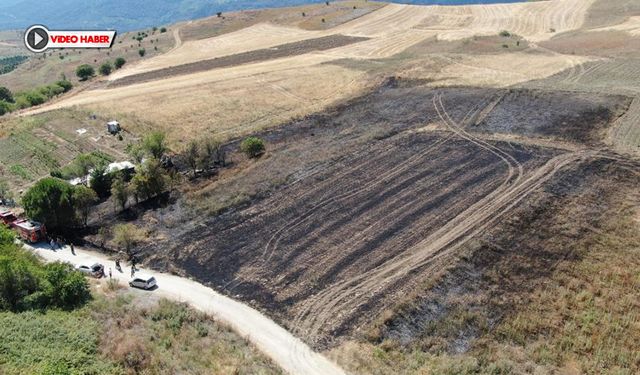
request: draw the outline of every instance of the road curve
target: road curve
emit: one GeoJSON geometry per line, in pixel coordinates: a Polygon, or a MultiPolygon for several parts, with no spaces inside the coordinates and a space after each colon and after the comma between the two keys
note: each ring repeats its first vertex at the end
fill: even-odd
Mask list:
{"type": "MultiPolygon", "coordinates": [[[[201,311],[211,314],[221,321],[231,326],[234,330],[253,344],[262,352],[269,357],[286,372],[292,374],[328,375],[335,374],[342,375],[346,373],[340,367],[312,349],[285,329],[266,316],[253,308],[222,295],[207,287],[190,279],[144,269],[139,267],[141,271],[154,276],[157,280],[159,288],[152,292],[175,301],[184,302],[201,311]]],[[[97,262],[105,265],[107,269],[111,267],[115,277],[124,282],[128,281],[130,268],[124,266],[122,275],[115,270],[114,263],[106,255],[83,249],[76,248],[74,256],[68,247],[55,251],[51,250],[48,245],[40,244],[34,247],[26,246],[31,250],[48,262],[60,261],[75,264],[85,264],[90,265],[97,262]]]]}

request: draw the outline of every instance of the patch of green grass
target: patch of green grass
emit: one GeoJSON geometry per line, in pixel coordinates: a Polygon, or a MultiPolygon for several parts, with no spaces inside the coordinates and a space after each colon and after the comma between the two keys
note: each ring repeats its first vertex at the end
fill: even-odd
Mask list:
{"type": "Polygon", "coordinates": [[[88,315],[86,309],[73,312],[49,311],[45,313],[35,312],[14,313],[4,312],[0,314],[0,373],[8,375],[19,374],[118,374],[123,372],[117,366],[107,360],[100,358],[98,345],[101,332],[100,325],[88,315]]]}
{"type": "Polygon", "coordinates": [[[26,181],[30,181],[32,179],[32,175],[27,171],[25,167],[19,164],[13,164],[9,169],[10,172],[26,181]]]}

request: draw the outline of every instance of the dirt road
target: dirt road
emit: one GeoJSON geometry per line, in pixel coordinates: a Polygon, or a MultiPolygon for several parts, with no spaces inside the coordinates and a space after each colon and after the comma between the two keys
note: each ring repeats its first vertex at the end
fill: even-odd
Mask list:
{"type": "MultiPolygon", "coordinates": [[[[187,303],[197,309],[210,314],[230,325],[233,329],[252,343],[260,350],[287,372],[293,374],[344,374],[343,370],[320,354],[311,350],[307,345],[270,319],[253,308],[221,295],[211,289],[191,280],[167,274],[156,272],[139,267],[141,272],[153,275],[157,280],[159,289],[148,293],[156,293],[169,299],[187,303]]],[[[111,267],[115,277],[119,279],[124,283],[128,281],[130,268],[124,266],[122,274],[115,270],[113,261],[103,254],[76,248],[74,256],[68,247],[61,250],[53,251],[46,244],[35,247],[28,247],[48,262],[60,261],[67,262],[75,265],[82,264],[90,265],[97,262],[104,264],[107,269],[111,267]]]]}

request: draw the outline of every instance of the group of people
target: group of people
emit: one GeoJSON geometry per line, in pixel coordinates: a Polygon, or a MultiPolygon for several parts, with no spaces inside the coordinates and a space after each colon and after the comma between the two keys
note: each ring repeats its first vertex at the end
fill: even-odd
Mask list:
{"type": "MultiPolygon", "coordinates": [[[[51,248],[51,250],[62,249],[65,245],[66,242],[64,238],[58,237],[50,237],[48,241],[49,244],[51,248]]],[[[72,242],[69,242],[71,251],[72,254],[75,255],[75,250],[74,246],[72,242]]]]}
{"type": "MultiPolygon", "coordinates": [[[[133,278],[137,269],[136,268],[136,260],[134,256],[131,261],[131,277],[133,278]]],[[[122,268],[120,264],[120,260],[118,257],[115,261],[115,268],[120,272],[122,272],[122,268]]],[[[110,278],[111,276],[111,269],[110,267],[109,272],[110,278]]]]}
{"type": "MultiPolygon", "coordinates": [[[[53,250],[60,249],[64,247],[66,242],[64,238],[58,237],[51,237],[47,239],[52,251],[53,250]]],[[[131,275],[132,279],[135,275],[136,270],[137,272],[136,265],[136,261],[135,257],[132,257],[131,262],[131,275]]],[[[115,261],[115,269],[122,273],[122,269],[120,264],[120,260],[118,257],[115,261]]],[[[69,242],[71,253],[75,256],[75,249],[73,243],[69,242]]],[[[109,266],[108,274],[109,278],[112,279],[112,270],[109,266]]],[[[106,277],[104,273],[102,274],[106,277]]]]}

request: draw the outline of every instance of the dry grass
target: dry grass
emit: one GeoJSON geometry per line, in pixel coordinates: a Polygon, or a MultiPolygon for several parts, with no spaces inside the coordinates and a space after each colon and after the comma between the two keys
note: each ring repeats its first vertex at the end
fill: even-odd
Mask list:
{"type": "MultiPolygon", "coordinates": [[[[160,55],[170,50],[174,45],[173,27],[169,27],[166,33],[154,32],[150,29],[144,30],[150,35],[140,42],[131,38],[138,32],[129,32],[118,35],[112,48],[108,50],[80,50],[52,50],[44,54],[34,55],[25,48],[21,40],[17,45],[18,50],[12,49],[12,53],[32,56],[29,60],[22,64],[15,70],[8,74],[0,75],[0,86],[9,87],[13,92],[32,89],[36,87],[54,82],[63,74],[76,85],[80,84],[75,74],[76,67],[84,63],[92,65],[97,69],[103,62],[109,61],[113,62],[117,57],[124,57],[129,65],[133,65],[138,61],[160,55]],[[146,52],[145,57],[141,58],[138,53],[139,48],[144,48],[146,52]]],[[[0,33],[0,42],[6,39],[12,44],[16,44],[11,34],[6,36],[0,33]]]]}
{"type": "Polygon", "coordinates": [[[228,328],[205,315],[192,310],[185,305],[171,302],[163,299],[157,302],[146,301],[146,297],[133,298],[121,292],[115,296],[99,298],[92,306],[92,315],[95,320],[101,322],[100,351],[102,356],[119,365],[125,373],[134,374],[142,373],[165,374],[232,374],[236,373],[255,374],[276,374],[281,373],[278,368],[228,328]]]}

